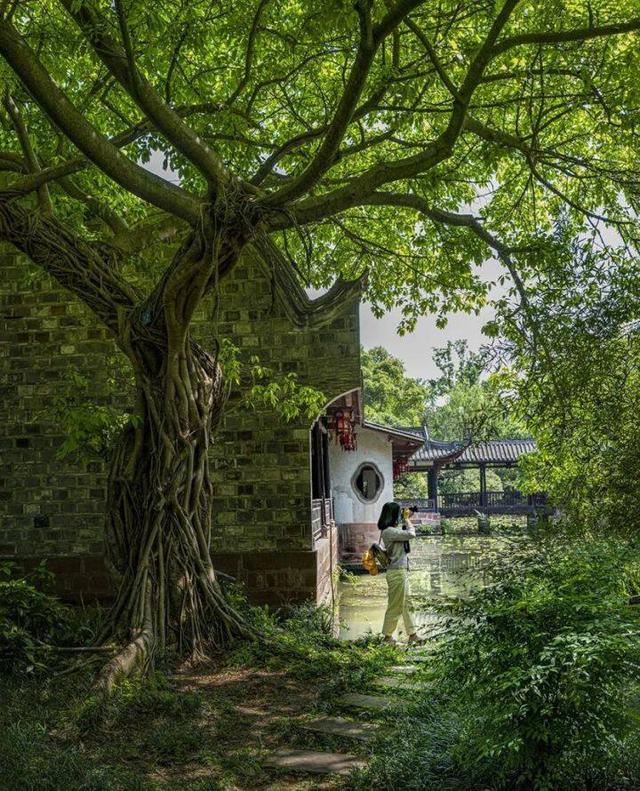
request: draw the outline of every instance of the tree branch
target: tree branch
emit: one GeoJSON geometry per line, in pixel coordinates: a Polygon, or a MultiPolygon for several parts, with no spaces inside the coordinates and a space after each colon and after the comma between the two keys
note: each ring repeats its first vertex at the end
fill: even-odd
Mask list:
{"type": "MultiPolygon", "coordinates": [[[[53,181],[61,179],[87,167],[89,164],[87,160],[83,158],[78,158],[39,170],[2,188],[2,194],[5,195],[5,200],[9,196],[14,197],[26,195],[34,191],[40,191],[42,187],[53,181]]],[[[50,215],[53,212],[45,212],[50,215]]]]}
{"type": "MultiPolygon", "coordinates": [[[[3,104],[12,122],[17,134],[29,172],[33,174],[38,175],[41,171],[40,163],[33,149],[27,128],[23,118],[13,98],[7,91],[3,98],[3,104]]],[[[41,213],[45,215],[50,215],[54,212],[45,180],[40,182],[36,187],[38,194],[38,202],[41,213]]]]}
{"type": "Polygon", "coordinates": [[[78,3],[74,0],[59,0],[80,28],[97,55],[118,82],[167,140],[190,161],[215,189],[227,181],[229,177],[218,157],[180,117],[176,112],[165,103],[161,96],[138,70],[134,58],[130,36],[121,0],[116,0],[116,8],[124,46],[107,34],[108,23],[87,0],[78,3]]]}
{"type": "Polygon", "coordinates": [[[394,206],[412,209],[438,223],[452,226],[465,227],[472,231],[477,237],[481,239],[500,256],[509,256],[512,252],[510,248],[499,240],[484,228],[478,218],[471,214],[463,214],[451,212],[430,206],[424,198],[412,193],[375,192],[365,197],[360,201],[360,205],[394,206]]]}
{"type": "Polygon", "coordinates": [[[226,103],[229,107],[234,102],[247,85],[250,78],[255,46],[255,42],[263,13],[265,8],[271,0],[260,0],[254,16],[248,38],[245,59],[244,73],[238,84],[226,103]]]}
{"type": "MultiPolygon", "coordinates": [[[[68,176],[58,177],[57,182],[62,189],[73,199],[83,203],[93,214],[104,222],[108,226],[115,236],[122,234],[126,234],[129,230],[129,226],[123,218],[106,203],[103,202],[83,190],[68,176]]],[[[109,242],[115,244],[114,239],[110,239],[109,242]]],[[[176,219],[172,217],[171,221],[175,223],[176,219]]]]}
{"type": "MultiPolygon", "coordinates": [[[[435,222],[447,225],[466,228],[496,253],[500,261],[510,274],[535,341],[544,352],[551,371],[553,371],[553,353],[547,339],[540,333],[533,306],[530,301],[525,284],[513,260],[517,248],[510,247],[484,228],[478,218],[470,214],[460,214],[431,207],[424,199],[414,194],[376,193],[363,200],[363,204],[389,206],[397,206],[410,208],[428,217],[435,222]]],[[[554,386],[559,387],[558,381],[554,379],[554,386]]],[[[523,252],[525,248],[520,248],[517,252],[523,252]]]]}
{"type": "MultiPolygon", "coordinates": [[[[304,132],[291,138],[276,149],[262,164],[250,180],[250,184],[260,185],[284,156],[307,143],[322,136],[328,130],[328,124],[304,132]]],[[[353,114],[352,121],[356,121],[366,116],[380,101],[386,91],[386,85],[373,93],[353,114]]]]}
{"type": "Polygon", "coordinates": [[[435,49],[426,35],[415,22],[408,18],[403,22],[414,34],[422,44],[441,81],[455,101],[459,101],[460,99],[457,89],[449,77],[440,60],[435,49]]]}
{"type": "Polygon", "coordinates": [[[86,120],[52,79],[33,51],[11,24],[4,22],[0,27],[0,52],[42,109],[75,145],[108,176],[128,191],[148,202],[191,223],[197,222],[200,212],[200,202],[195,196],[151,173],[127,158],[86,120]]]}
{"type": "Polygon", "coordinates": [[[68,228],[55,218],[43,216],[10,200],[0,193],[0,240],[8,242],[23,253],[52,276],[64,287],[80,298],[112,332],[114,336],[118,335],[120,311],[129,311],[138,300],[138,293],[117,271],[112,252],[78,238],[68,228]]]}
{"type": "MultiPolygon", "coordinates": [[[[450,156],[454,146],[465,125],[468,106],[490,60],[493,45],[509,19],[519,0],[507,0],[492,25],[482,45],[477,52],[458,91],[447,127],[435,140],[425,146],[421,153],[395,161],[378,164],[351,180],[342,187],[318,197],[308,198],[287,209],[274,212],[268,220],[267,225],[270,230],[286,228],[296,224],[302,225],[320,220],[361,203],[361,196],[370,194],[380,187],[395,181],[413,178],[431,169],[450,156]]],[[[263,205],[270,205],[268,198],[263,205]]]]}
{"type": "Polygon", "coordinates": [[[611,36],[640,30],[640,18],[635,18],[629,21],[596,27],[559,31],[540,31],[508,37],[497,43],[493,48],[491,57],[494,58],[510,49],[521,45],[536,44],[540,45],[586,41],[597,38],[611,36]]]}
{"type": "Polygon", "coordinates": [[[400,0],[375,28],[371,19],[371,0],[357,0],[355,7],[359,17],[359,41],[356,56],[351,67],[347,81],[331,121],[326,130],[322,142],[310,163],[298,177],[281,189],[264,199],[263,204],[267,206],[281,206],[298,198],[308,192],[331,166],[352,118],[380,44],[393,30],[409,12],[421,4],[425,0],[400,0]]]}

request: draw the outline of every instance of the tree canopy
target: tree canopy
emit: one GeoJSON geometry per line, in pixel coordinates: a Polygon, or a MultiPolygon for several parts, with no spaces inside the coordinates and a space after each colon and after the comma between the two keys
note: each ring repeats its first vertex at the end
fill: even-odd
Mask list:
{"type": "Polygon", "coordinates": [[[403,361],[392,355],[383,347],[378,346],[370,349],[362,349],[361,362],[364,390],[365,412],[366,418],[376,422],[397,427],[420,426],[424,423],[425,411],[430,390],[424,381],[407,376],[403,361]]]}
{"type": "MultiPolygon", "coordinates": [[[[68,222],[90,249],[102,238],[126,254],[126,269],[99,273],[111,296],[94,295],[90,304],[106,319],[104,301],[125,305],[137,302],[132,290],[145,268],[136,253],[200,223],[204,206],[214,203],[217,222],[232,222],[243,239],[261,231],[273,234],[309,283],[325,284],[339,272],[352,277],[369,267],[369,296],[378,311],[402,302],[407,328],[416,316],[443,306],[472,309],[484,299],[486,288],[473,274],[492,249],[517,279],[519,269],[534,268],[545,246],[553,242],[553,221],[563,212],[574,231],[603,216],[632,239],[637,205],[638,17],[634,2],[443,1],[435,6],[416,0],[329,0],[320,6],[292,0],[240,0],[234,3],[124,0],[44,0],[36,3],[7,0],[1,6],[0,49],[5,97],[1,146],[3,178],[1,236],[42,260],[52,226],[68,222]],[[36,191],[42,223],[25,231],[27,205],[19,199],[36,191]],[[172,169],[164,179],[142,166],[153,154],[172,169]]],[[[73,289],[84,274],[64,272],[59,275],[73,289]]],[[[222,256],[216,266],[221,275],[234,256],[222,256]]]]}
{"type": "MultiPolygon", "coordinates": [[[[448,441],[461,440],[474,441],[525,436],[529,434],[521,419],[517,417],[513,398],[504,398],[503,390],[506,372],[488,376],[489,355],[486,347],[473,353],[465,340],[450,341],[443,347],[434,349],[432,357],[440,373],[432,379],[422,380],[406,376],[404,363],[381,346],[361,351],[366,418],[396,427],[425,426],[431,439],[448,441]]],[[[440,484],[441,491],[477,491],[478,485],[478,471],[449,469],[440,484]]],[[[396,497],[427,497],[425,474],[411,473],[402,477],[395,485],[396,497]]],[[[515,479],[513,471],[505,469],[500,471],[488,470],[490,488],[501,491],[505,483],[512,484],[515,479]]]]}
{"type": "Polygon", "coordinates": [[[639,479],[637,418],[639,405],[640,347],[637,319],[640,313],[640,292],[637,260],[618,256],[613,267],[610,253],[594,252],[589,242],[573,244],[572,254],[528,287],[530,303],[535,307],[536,324],[522,333],[509,320],[509,309],[504,305],[499,314],[502,339],[513,362],[510,378],[513,406],[536,435],[538,451],[525,461],[524,474],[530,491],[547,490],[564,513],[579,527],[613,529],[623,534],[633,531],[640,515],[638,508],[639,479]],[[538,353],[535,336],[544,336],[553,352],[550,360],[538,353]]]}
{"type": "Polygon", "coordinates": [[[504,374],[494,376],[489,372],[490,360],[487,347],[475,352],[470,351],[466,340],[450,341],[444,346],[433,350],[433,359],[440,373],[432,379],[424,380],[406,376],[404,363],[381,346],[362,351],[362,366],[366,416],[370,419],[396,427],[425,425],[432,439],[448,441],[465,439],[476,441],[487,439],[512,438],[526,435],[526,429],[513,413],[513,402],[503,397],[504,374]]]}

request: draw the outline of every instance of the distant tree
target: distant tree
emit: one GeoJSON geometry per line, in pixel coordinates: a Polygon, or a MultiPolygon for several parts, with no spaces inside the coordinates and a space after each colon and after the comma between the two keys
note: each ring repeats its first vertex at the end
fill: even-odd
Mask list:
{"type": "Polygon", "coordinates": [[[385,348],[378,346],[367,350],[363,348],[361,358],[366,415],[368,419],[395,427],[422,426],[430,390],[423,380],[407,376],[404,363],[398,358],[391,355],[385,348]]]}
{"type": "Polygon", "coordinates": [[[466,340],[447,341],[445,346],[434,350],[433,359],[441,374],[428,381],[429,393],[425,415],[426,424],[431,438],[444,441],[465,440],[475,442],[487,439],[513,438],[527,435],[526,427],[514,417],[511,403],[505,398],[502,385],[503,377],[489,372],[490,360],[488,350],[484,348],[476,352],[470,351],[466,340]]]}
{"type": "MultiPolygon", "coordinates": [[[[430,438],[444,441],[463,440],[474,441],[527,435],[523,425],[512,416],[512,404],[504,398],[500,387],[501,377],[486,376],[488,356],[486,351],[470,352],[466,340],[457,340],[433,351],[433,359],[441,374],[429,380],[421,380],[406,376],[404,363],[381,346],[362,351],[362,363],[366,417],[396,427],[426,425],[430,438]]],[[[443,491],[469,491],[478,489],[478,475],[476,471],[449,470],[442,481],[443,491]]],[[[426,496],[426,485],[423,474],[409,474],[396,483],[396,494],[400,497],[426,496]]],[[[494,472],[490,470],[488,474],[489,489],[502,490],[504,483],[512,483],[515,478],[514,472],[504,471],[494,472]]]]}

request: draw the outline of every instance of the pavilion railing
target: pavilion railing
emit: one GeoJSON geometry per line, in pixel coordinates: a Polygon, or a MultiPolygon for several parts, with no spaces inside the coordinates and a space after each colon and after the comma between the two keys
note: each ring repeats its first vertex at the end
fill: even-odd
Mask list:
{"type": "Polygon", "coordinates": [[[506,491],[466,492],[443,493],[438,496],[438,510],[450,512],[476,510],[489,512],[493,511],[528,510],[546,506],[547,502],[545,493],[541,493],[530,495],[525,494],[517,490],[508,490],[506,491]]]}
{"type": "Polygon", "coordinates": [[[421,512],[431,512],[436,511],[435,499],[420,498],[416,498],[411,500],[398,500],[399,505],[403,508],[408,507],[416,507],[421,512]]]}
{"type": "Polygon", "coordinates": [[[501,512],[519,511],[524,512],[547,506],[547,499],[544,493],[527,495],[517,490],[507,490],[509,491],[463,492],[455,492],[439,493],[437,499],[418,498],[411,500],[402,500],[398,503],[403,507],[416,506],[420,512],[424,512],[473,513],[474,511],[501,512]]]}

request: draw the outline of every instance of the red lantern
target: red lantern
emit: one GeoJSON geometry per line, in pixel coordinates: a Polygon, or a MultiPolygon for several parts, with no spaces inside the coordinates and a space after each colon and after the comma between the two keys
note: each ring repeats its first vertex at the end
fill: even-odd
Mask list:
{"type": "Polygon", "coordinates": [[[353,425],[349,424],[348,429],[345,433],[340,435],[340,443],[343,450],[348,451],[355,451],[357,448],[357,435],[353,429],[353,425]]]}
{"type": "Polygon", "coordinates": [[[409,472],[409,461],[408,457],[399,457],[393,461],[393,479],[396,480],[409,472]]]}
{"type": "Polygon", "coordinates": [[[357,449],[357,436],[355,432],[355,421],[351,410],[349,409],[347,414],[342,410],[338,410],[333,414],[332,427],[335,431],[336,443],[340,445],[343,450],[348,451],[353,451],[357,449]]]}

